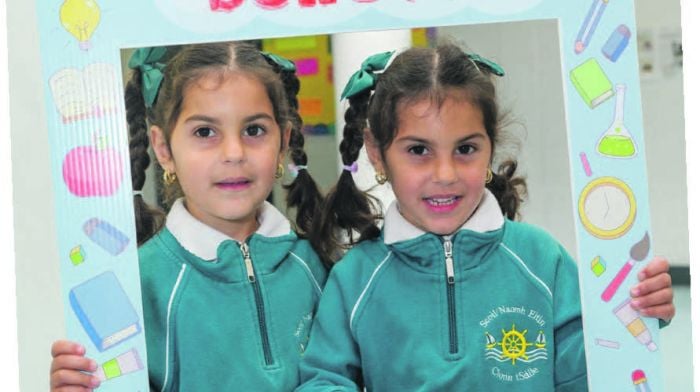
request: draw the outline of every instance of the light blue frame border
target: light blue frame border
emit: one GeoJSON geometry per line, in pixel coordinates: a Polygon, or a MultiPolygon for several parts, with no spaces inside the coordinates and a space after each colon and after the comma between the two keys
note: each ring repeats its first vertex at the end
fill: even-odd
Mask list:
{"type": "MultiPolygon", "coordinates": [[[[361,0],[316,1],[323,4],[300,6],[301,1],[247,0],[231,11],[213,11],[213,4],[227,4],[232,0],[123,0],[115,3],[104,0],[69,0],[47,4],[37,1],[48,135],[50,146],[62,284],[69,338],[84,342],[91,357],[102,363],[134,347],[146,361],[143,332],[103,352],[97,351],[69,306],[69,293],[74,287],[108,270],[115,273],[142,321],[130,177],[119,48],[313,34],[557,18],[559,22],[574,210],[582,291],[590,390],[624,390],[633,388],[631,376],[634,369],[644,369],[649,387],[657,392],[662,389],[660,355],[637,343],[611,312],[623,300],[641,263],[635,265],[611,302],[601,302],[600,293],[629,257],[629,248],[650,231],[650,225],[636,41],[634,0],[590,0],[573,2],[557,0],[503,0],[496,2],[472,0],[361,0]],[[611,159],[595,152],[595,145],[613,119],[615,96],[592,108],[585,104],[568,75],[588,59],[595,59],[612,83],[626,85],[624,122],[636,143],[636,156],[630,159],[611,159]],[[632,226],[615,238],[602,238],[584,228],[578,209],[579,197],[586,186],[597,178],[611,176],[623,181],[633,193],[637,209],[632,226]],[[90,49],[84,50],[62,25],[61,8],[78,2],[99,10],[99,21],[90,40],[90,49]],[[66,183],[63,167],[74,163],[66,158],[69,154],[83,162],[101,154],[102,164],[91,164],[100,178],[81,175],[66,183]],[[609,60],[600,49],[621,49],[625,44],[621,41],[607,43],[609,36],[622,24],[631,32],[628,43],[616,61],[609,60]],[[602,254],[607,262],[607,271],[599,278],[591,271],[591,261],[602,254]],[[63,121],[75,97],[91,104],[72,104],[84,115],[63,121]],[[574,52],[575,43],[580,35],[591,38],[581,54],[574,52]],[[75,266],[69,256],[78,245],[85,260],[75,266]],[[85,79],[81,82],[62,70],[78,69],[85,79]],[[92,188],[79,188],[80,181],[92,183],[92,188]],[[71,87],[55,82],[60,75],[71,87]],[[89,192],[103,192],[104,196],[85,196],[89,192]],[[588,167],[584,167],[580,153],[585,153],[588,167]],[[610,348],[609,342],[619,342],[620,348],[610,348]],[[93,218],[102,222],[84,227],[93,218]],[[86,76],[95,70],[102,77],[86,76]]],[[[145,370],[105,382],[101,390],[147,390],[147,375],[145,370]]],[[[646,319],[653,341],[658,342],[656,321],[646,319]]]]}

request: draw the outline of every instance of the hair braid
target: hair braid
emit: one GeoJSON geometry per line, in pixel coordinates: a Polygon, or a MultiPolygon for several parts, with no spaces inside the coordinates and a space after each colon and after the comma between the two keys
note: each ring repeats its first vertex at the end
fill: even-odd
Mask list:
{"type": "MultiPolygon", "coordinates": [[[[142,75],[139,70],[134,70],[132,76],[125,89],[125,102],[128,128],[129,132],[129,145],[131,164],[132,190],[141,192],[146,179],[146,172],[151,160],[148,152],[149,144],[149,139],[146,120],[147,116],[145,104],[141,89],[141,81],[142,75]]],[[[136,222],[137,240],[138,245],[142,244],[156,233],[162,226],[164,222],[164,214],[161,210],[149,206],[140,194],[134,196],[134,205],[136,222]]]]}
{"type": "MultiPolygon", "coordinates": [[[[324,201],[322,213],[318,215],[314,221],[313,235],[321,237],[317,242],[321,244],[319,254],[324,262],[329,263],[338,257],[341,250],[348,245],[342,235],[346,235],[350,245],[366,239],[375,238],[381,233],[375,223],[379,217],[376,211],[377,199],[358,188],[350,172],[343,170],[335,187],[329,192],[324,201]],[[360,238],[355,238],[358,232],[360,238]]],[[[349,100],[350,105],[345,114],[345,124],[343,132],[343,138],[339,147],[343,164],[350,165],[357,160],[364,141],[363,134],[367,119],[367,110],[370,93],[369,91],[353,97],[349,100]]]]}

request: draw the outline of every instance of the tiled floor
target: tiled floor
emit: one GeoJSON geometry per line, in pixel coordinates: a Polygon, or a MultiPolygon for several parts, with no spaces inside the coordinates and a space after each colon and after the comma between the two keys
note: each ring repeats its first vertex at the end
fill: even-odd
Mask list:
{"type": "Polygon", "coordinates": [[[660,335],[664,374],[664,392],[682,392],[693,391],[693,373],[692,354],[690,292],[690,287],[686,286],[674,286],[674,303],[676,307],[676,315],[670,325],[660,331],[660,335]]]}

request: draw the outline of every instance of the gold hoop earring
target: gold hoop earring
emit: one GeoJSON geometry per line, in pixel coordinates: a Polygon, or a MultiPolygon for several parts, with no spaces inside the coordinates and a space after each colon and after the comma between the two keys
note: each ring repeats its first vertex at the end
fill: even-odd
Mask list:
{"type": "Polygon", "coordinates": [[[280,163],[278,163],[277,169],[275,175],[275,179],[279,179],[282,178],[285,172],[284,166],[280,163]]]}
{"type": "Polygon", "coordinates": [[[169,186],[175,183],[177,179],[177,176],[175,172],[169,172],[168,170],[164,170],[163,175],[163,181],[165,185],[169,186]]]}
{"type": "Polygon", "coordinates": [[[381,185],[385,184],[387,181],[387,176],[382,172],[376,172],[375,175],[375,179],[378,184],[381,185]]]}
{"type": "Polygon", "coordinates": [[[491,169],[489,168],[488,167],[487,172],[485,183],[488,184],[492,181],[493,177],[493,173],[491,169]]]}

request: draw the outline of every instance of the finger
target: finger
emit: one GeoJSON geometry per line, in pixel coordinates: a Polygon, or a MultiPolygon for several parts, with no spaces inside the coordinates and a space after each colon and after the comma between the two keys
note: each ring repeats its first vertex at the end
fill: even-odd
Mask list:
{"type": "Polygon", "coordinates": [[[663,305],[654,306],[640,310],[640,313],[644,316],[662,319],[667,322],[671,320],[675,315],[675,306],[672,304],[665,304],[663,305]]]}
{"type": "Polygon", "coordinates": [[[57,388],[53,388],[52,387],[51,392],[93,392],[93,390],[94,389],[80,386],[66,386],[64,387],[57,388]]]}
{"type": "Polygon", "coordinates": [[[672,283],[670,273],[665,272],[658,275],[651,277],[649,277],[637,284],[631,288],[630,293],[633,297],[638,297],[650,294],[651,293],[666,289],[670,289],[672,283]]]}
{"type": "Polygon", "coordinates": [[[100,382],[98,378],[90,374],[74,370],[62,369],[52,373],[50,380],[52,391],[68,391],[73,389],[78,390],[92,389],[99,386],[100,382]]]}
{"type": "Polygon", "coordinates": [[[667,304],[672,304],[673,296],[673,292],[671,288],[666,288],[640,297],[634,298],[631,303],[634,308],[639,310],[656,306],[667,304]]]}
{"type": "Polygon", "coordinates": [[[665,257],[659,256],[655,256],[638,274],[638,280],[641,281],[659,274],[662,273],[668,272],[670,266],[668,261],[665,257]]]}
{"type": "Polygon", "coordinates": [[[66,340],[58,340],[53,343],[51,349],[51,353],[52,357],[57,357],[55,356],[66,354],[81,355],[85,355],[85,348],[81,345],[75,342],[70,341],[66,340]]]}
{"type": "Polygon", "coordinates": [[[91,359],[82,356],[70,355],[59,355],[52,360],[51,365],[51,373],[55,372],[62,369],[77,371],[81,371],[92,372],[97,369],[97,365],[95,361],[91,359]]]}
{"type": "Polygon", "coordinates": [[[80,386],[66,386],[64,387],[57,388],[53,388],[52,387],[51,392],[93,392],[93,390],[94,389],[80,386]]]}

